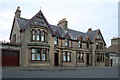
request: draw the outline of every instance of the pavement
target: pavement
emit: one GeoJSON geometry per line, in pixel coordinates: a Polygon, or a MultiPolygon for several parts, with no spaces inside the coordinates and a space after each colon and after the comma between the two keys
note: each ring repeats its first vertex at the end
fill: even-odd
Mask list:
{"type": "Polygon", "coordinates": [[[36,68],[28,67],[30,68],[16,67],[3,67],[2,70],[2,77],[5,78],[118,78],[118,67],[63,67],[45,68],[47,67],[41,68],[36,68]]]}

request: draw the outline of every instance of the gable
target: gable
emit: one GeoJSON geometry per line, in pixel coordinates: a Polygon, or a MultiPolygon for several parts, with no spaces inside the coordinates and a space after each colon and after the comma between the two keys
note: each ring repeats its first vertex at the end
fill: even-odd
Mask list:
{"type": "Polygon", "coordinates": [[[39,26],[48,27],[44,19],[44,16],[43,18],[41,14],[40,14],[36,16],[30,24],[32,25],[39,26]]]}
{"type": "Polygon", "coordinates": [[[96,39],[98,39],[102,40],[103,39],[101,34],[99,32],[96,37],[96,39]]]}
{"type": "Polygon", "coordinates": [[[104,39],[102,35],[100,30],[98,30],[94,38],[94,42],[95,40],[99,40],[103,41],[105,46],[106,46],[105,40],[104,39]]]}
{"type": "Polygon", "coordinates": [[[11,31],[10,36],[9,40],[10,39],[11,42],[14,36],[15,34],[16,36],[16,42],[19,43],[20,41],[20,36],[19,38],[20,34],[20,33],[19,29],[20,31],[19,25],[15,17],[14,19],[11,31]]]}
{"type": "Polygon", "coordinates": [[[53,35],[52,29],[51,31],[51,27],[43,14],[41,10],[37,13],[37,14],[30,19],[22,28],[21,30],[25,30],[27,26],[28,27],[30,25],[35,25],[43,27],[49,28],[49,29],[53,35]]]}

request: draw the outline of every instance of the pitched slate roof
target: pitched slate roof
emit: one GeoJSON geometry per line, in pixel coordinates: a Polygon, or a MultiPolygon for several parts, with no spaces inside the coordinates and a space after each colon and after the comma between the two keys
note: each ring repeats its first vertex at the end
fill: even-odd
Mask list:
{"type": "Polygon", "coordinates": [[[26,25],[26,24],[29,20],[30,19],[20,18],[16,18],[17,21],[19,25],[20,29],[22,29],[22,27],[26,25]]]}
{"type": "MultiPolygon", "coordinates": [[[[45,21],[47,25],[50,30],[51,34],[55,34],[56,33],[62,38],[66,37],[65,36],[65,35],[69,35],[71,39],[76,40],[77,40],[77,38],[81,36],[83,39],[87,37],[89,37],[90,41],[93,41],[95,37],[95,35],[96,35],[98,30],[93,31],[84,33],[85,32],[82,32],[70,29],[64,30],[62,27],[54,25],[50,25],[47,21],[41,10],[37,13],[37,14],[30,19],[20,18],[22,17],[18,18],[15,18],[17,21],[19,25],[20,29],[25,29],[26,26],[27,28],[27,24],[28,26],[30,22],[31,23],[35,17],[41,15],[45,21]]],[[[38,24],[36,25],[40,25],[42,24],[38,24]]]]}
{"type": "Polygon", "coordinates": [[[87,32],[86,35],[91,39],[89,40],[93,41],[95,36],[98,31],[99,30],[95,30],[91,32],[87,32]]]}
{"type": "Polygon", "coordinates": [[[51,25],[52,30],[55,34],[57,32],[60,37],[64,37],[67,32],[72,40],[78,40],[76,39],[80,36],[83,38],[89,37],[91,41],[93,41],[96,34],[98,30],[92,31],[93,32],[88,32],[86,33],[74,30],[68,28],[66,31],[61,27],[53,25],[51,25]]]}
{"type": "MultiPolygon", "coordinates": [[[[77,37],[81,36],[83,38],[89,37],[92,42],[98,30],[92,31],[93,32],[88,32],[86,33],[74,30],[70,29],[67,29],[66,31],[61,27],[54,25],[49,25],[51,26],[51,30],[52,30],[54,34],[56,31],[61,38],[65,36],[66,32],[67,33],[69,34],[71,39],[76,40],[77,40],[77,37]]],[[[30,19],[20,18],[16,18],[17,21],[19,25],[20,29],[21,29],[28,23],[30,19]]]]}

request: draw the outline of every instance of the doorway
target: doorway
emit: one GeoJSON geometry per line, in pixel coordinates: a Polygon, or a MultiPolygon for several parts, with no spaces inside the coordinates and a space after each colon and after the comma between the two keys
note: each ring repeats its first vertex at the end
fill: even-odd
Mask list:
{"type": "Polygon", "coordinates": [[[87,65],[89,65],[89,55],[87,53],[87,65]]]}
{"type": "Polygon", "coordinates": [[[54,53],[54,64],[55,66],[59,66],[59,54],[58,53],[54,53]]]}

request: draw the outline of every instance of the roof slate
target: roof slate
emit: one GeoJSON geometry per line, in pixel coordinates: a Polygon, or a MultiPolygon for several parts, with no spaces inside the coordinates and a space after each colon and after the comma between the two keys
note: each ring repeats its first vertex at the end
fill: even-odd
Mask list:
{"type": "MultiPolygon", "coordinates": [[[[91,41],[93,41],[96,34],[98,30],[93,30],[95,31],[85,33],[83,32],[78,31],[70,29],[67,29],[66,31],[61,27],[54,25],[50,25],[51,29],[55,35],[56,31],[61,38],[65,37],[65,34],[68,33],[68,34],[72,40],[77,40],[77,37],[81,36],[83,39],[87,37],[89,37],[91,41]]],[[[30,19],[20,18],[16,18],[16,19],[18,22],[20,29],[21,29],[28,23],[30,19]]]]}
{"type": "Polygon", "coordinates": [[[20,29],[22,29],[22,28],[29,20],[30,19],[20,18],[16,18],[17,21],[19,25],[20,29]]]}
{"type": "Polygon", "coordinates": [[[87,32],[86,35],[91,39],[89,40],[93,41],[96,34],[98,30],[95,30],[91,32],[87,32]]]}

